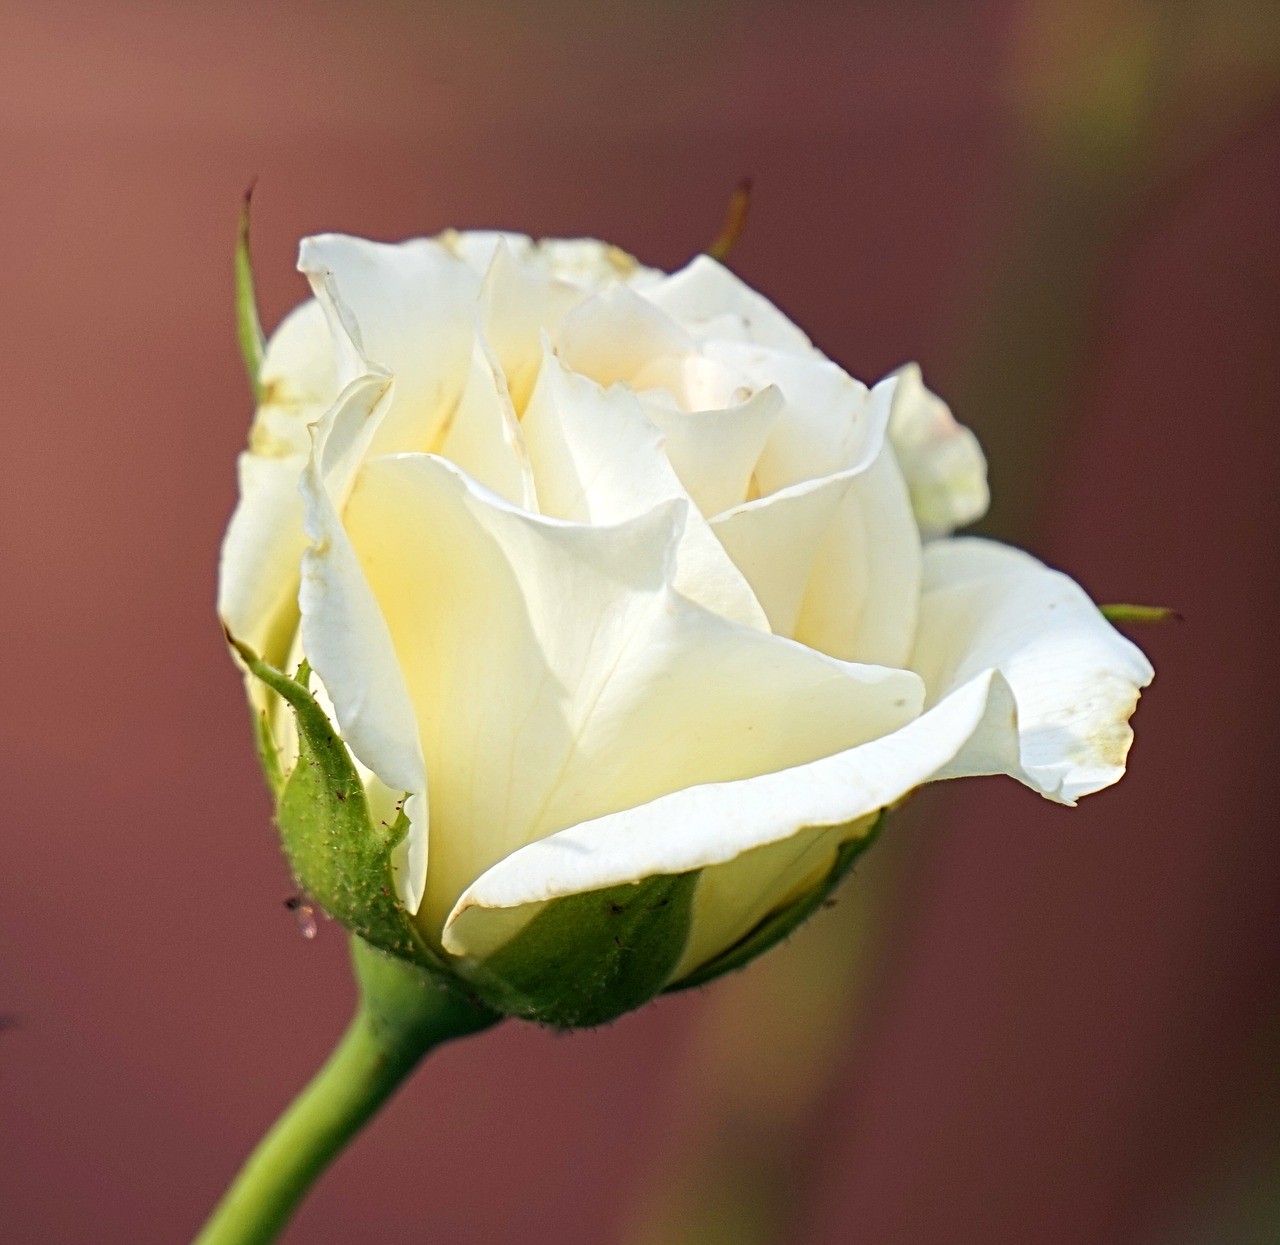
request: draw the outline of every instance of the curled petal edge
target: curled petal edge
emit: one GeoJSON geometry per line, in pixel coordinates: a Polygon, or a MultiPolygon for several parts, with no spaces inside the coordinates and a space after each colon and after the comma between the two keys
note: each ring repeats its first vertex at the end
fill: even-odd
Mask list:
{"type": "Polygon", "coordinates": [[[680,873],[728,862],[749,849],[784,840],[802,829],[842,825],[892,805],[951,764],[981,729],[1016,729],[1017,710],[1012,689],[998,670],[990,669],[973,678],[920,717],[889,735],[807,764],[738,781],[690,787],[627,810],[585,822],[521,848],[487,871],[463,893],[444,925],[443,947],[455,955],[468,955],[468,929],[486,910],[504,910],[664,874],[680,873]]]}
{"type": "Polygon", "coordinates": [[[1011,685],[1020,710],[1017,730],[1000,730],[988,724],[938,778],[1007,774],[1050,800],[1068,805],[1117,781],[1123,775],[1133,734],[1128,721],[1154,672],[1144,654],[1106,621],[1084,590],[1074,580],[1015,547],[976,537],[954,537],[927,543],[920,623],[911,664],[924,678],[932,700],[947,697],[950,689],[989,667],[999,667],[1011,685]]]}

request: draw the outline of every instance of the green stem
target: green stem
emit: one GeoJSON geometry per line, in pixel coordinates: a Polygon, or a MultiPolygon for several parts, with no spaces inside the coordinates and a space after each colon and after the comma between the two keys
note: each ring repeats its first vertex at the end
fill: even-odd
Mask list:
{"type": "Polygon", "coordinates": [[[408,963],[388,956],[353,936],[352,958],[361,998],[354,1019],[327,1062],[262,1139],[196,1239],[195,1245],[264,1245],[274,1241],[318,1176],[400,1085],[426,1053],[442,1043],[489,1027],[501,1018],[453,988],[446,987],[408,963]]]}

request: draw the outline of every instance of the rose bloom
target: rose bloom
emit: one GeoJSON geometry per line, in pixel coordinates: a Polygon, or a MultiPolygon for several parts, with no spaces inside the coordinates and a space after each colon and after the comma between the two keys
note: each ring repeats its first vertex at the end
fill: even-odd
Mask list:
{"type": "MultiPolygon", "coordinates": [[[[281,670],[308,660],[317,694],[357,764],[376,817],[391,825],[402,803],[409,829],[392,853],[395,891],[427,945],[465,967],[495,954],[556,899],[668,874],[697,878],[667,985],[678,984],[820,885],[841,849],[922,782],[965,775],[1005,774],[1066,805],[1119,779],[1132,737],[1127,721],[1153,671],[1072,580],[1006,545],[950,534],[986,510],[985,464],[978,445],[910,365],[868,389],[823,355],[776,307],[705,255],[669,276],[597,241],[543,241],[496,233],[453,233],[391,245],[329,234],[304,240],[299,263],[315,294],[282,322],[265,351],[259,408],[240,468],[240,500],[224,543],[218,608],[231,634],[281,670]]],[[[286,759],[298,751],[291,712],[253,679],[250,694],[286,759]]]]}

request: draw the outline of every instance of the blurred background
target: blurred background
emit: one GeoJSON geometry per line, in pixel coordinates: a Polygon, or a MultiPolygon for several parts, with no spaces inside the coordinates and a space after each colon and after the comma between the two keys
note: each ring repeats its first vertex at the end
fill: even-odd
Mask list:
{"type": "Polygon", "coordinates": [[[1185,620],[1135,632],[1159,671],[1139,710],[1129,778],[1071,812],[999,779],[934,788],[897,818],[840,898],[786,947],[719,988],[660,1002],[606,1029],[562,1038],[515,1023],[437,1055],[319,1185],[286,1239],[296,1242],[585,1242],[622,1245],[1245,1244],[1280,1241],[1280,844],[1273,807],[1280,693],[1274,597],[1280,513],[1280,12],[1272,0],[943,0],[590,2],[145,3],[140,0],[0,0],[0,365],[5,381],[0,499],[0,1238],[7,1242],[165,1242],[189,1239],[249,1148],[332,1046],[353,1004],[342,935],[326,922],[309,942],[293,920],[240,691],[212,614],[215,564],[251,406],[234,339],[230,261],[241,192],[257,176],[253,247],[267,326],[306,293],[292,265],[299,236],[330,228],[390,239],[454,226],[607,237],[654,265],[678,266],[716,236],[732,186],[753,175],[752,216],[730,263],[863,380],[913,359],[987,446],[996,503],[984,530],[1029,545],[1104,600],[1172,604],[1185,620]]]}

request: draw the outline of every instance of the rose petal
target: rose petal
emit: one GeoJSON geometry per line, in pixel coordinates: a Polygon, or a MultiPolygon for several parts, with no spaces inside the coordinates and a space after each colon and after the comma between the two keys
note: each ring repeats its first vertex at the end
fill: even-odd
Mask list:
{"type": "Polygon", "coordinates": [[[220,558],[217,613],[231,633],[278,668],[288,651],[292,621],[296,620],[296,599],[300,559],[307,543],[302,524],[302,508],[297,485],[306,460],[302,455],[268,458],[245,452],[238,457],[240,498],[223,540],[220,558]]]}
{"type": "Polygon", "coordinates": [[[853,667],[718,617],[674,592],[672,563],[686,506],[674,502],[620,526],[566,524],[513,509],[445,462],[430,456],[404,455],[367,463],[348,504],[346,525],[386,619],[414,701],[431,781],[431,860],[424,919],[434,936],[465,885],[524,844],[581,821],[630,807],[668,791],[707,781],[725,781],[819,756],[905,722],[917,711],[923,688],[911,672],[853,667]]]}
{"type": "Polygon", "coordinates": [[[882,445],[889,408],[873,401],[870,390],[833,363],[817,355],[798,356],[754,345],[715,341],[705,344],[707,353],[746,377],[752,388],[775,384],[782,393],[786,403],[756,467],[756,484],[761,497],[806,481],[823,478],[871,460],[882,445]]]}
{"type": "MultiPolygon", "coordinates": [[[[661,431],[647,418],[635,394],[623,384],[605,388],[569,369],[548,352],[521,426],[537,486],[540,510],[553,517],[594,524],[613,524],[637,517],[665,502],[690,499],[664,451],[661,431]]],[[[749,585],[701,515],[692,506],[678,546],[675,583],[677,589],[707,608],[761,630],[768,630],[767,620],[749,585]]]]}
{"type": "Polygon", "coordinates": [[[535,241],[527,235],[508,231],[448,231],[439,235],[439,242],[482,275],[489,269],[499,250],[504,248],[521,269],[537,271],[570,284],[583,293],[616,282],[644,285],[662,278],[665,274],[643,265],[619,247],[590,238],[548,238],[535,241]]]}
{"type": "Polygon", "coordinates": [[[542,361],[544,333],[557,333],[567,314],[587,297],[587,291],[553,274],[544,263],[531,263],[503,237],[499,239],[486,270],[480,297],[480,314],[483,331],[503,371],[515,412],[523,414],[542,361]]]}
{"type": "Polygon", "coordinates": [[[396,396],[378,431],[373,452],[434,448],[437,436],[456,406],[471,367],[474,309],[481,282],[478,274],[435,239],[416,239],[393,246],[330,233],[302,240],[298,262],[329,319],[340,382],[345,384],[377,366],[396,375],[396,396]]]}
{"type": "Polygon", "coordinates": [[[953,538],[926,545],[924,586],[917,643],[910,665],[925,678],[932,704],[985,669],[997,668],[1012,687],[1017,719],[993,719],[948,766],[942,777],[1007,773],[1048,797],[1067,805],[1120,779],[1133,734],[1127,722],[1154,671],[1143,654],[1111,626],[1077,583],[1017,549],[977,538],[953,538]]]}
{"type": "Polygon", "coordinates": [[[782,414],[785,403],[777,386],[768,386],[737,404],[721,409],[682,411],[674,401],[660,402],[653,393],[637,395],[645,413],[665,435],[665,452],[679,478],[701,513],[709,518],[746,502],[753,476],[764,446],[782,414]]]}
{"type": "Polygon", "coordinates": [[[630,287],[617,284],[593,295],[570,313],[553,339],[559,356],[570,367],[604,385],[625,382],[639,393],[654,389],[686,411],[723,408],[741,403],[758,387],[748,384],[746,377],[721,360],[709,357],[678,323],[630,287]]]}
{"type": "Polygon", "coordinates": [[[760,600],[773,630],[842,659],[902,666],[912,646],[920,585],[920,542],[907,491],[885,435],[894,386],[892,381],[877,386],[856,418],[857,435],[846,431],[843,458],[851,464],[823,478],[809,479],[747,503],[713,519],[712,527],[760,600]]]}
{"type": "Polygon", "coordinates": [[[498,252],[503,249],[521,268],[528,267],[535,252],[535,244],[528,235],[511,231],[487,230],[446,230],[435,239],[452,254],[462,260],[475,272],[483,277],[490,268],[498,252]]]}
{"type": "Polygon", "coordinates": [[[661,278],[663,274],[658,270],[642,265],[631,255],[619,247],[589,238],[546,238],[536,244],[536,256],[557,277],[574,282],[584,288],[598,288],[616,280],[637,287],[644,287],[661,278]]]}
{"type": "Polygon", "coordinates": [[[745,284],[725,267],[709,256],[699,254],[684,268],[645,290],[645,296],[675,319],[699,340],[721,339],[748,342],[786,352],[804,355],[815,353],[807,336],[766,298],[745,284]]]}
{"type": "Polygon", "coordinates": [[[274,457],[309,453],[308,425],[322,417],[337,396],[338,388],[330,337],[323,308],[312,298],[291,311],[281,322],[266,345],[259,377],[261,397],[250,434],[250,449],[261,456],[274,457]]]}
{"type": "MultiPolygon", "coordinates": [[[[578,306],[566,319],[554,340],[557,353],[566,365],[605,386],[625,380],[636,388],[645,387],[635,383],[636,376],[663,361],[670,361],[675,368],[686,357],[696,353],[696,342],[672,319],[639,294],[620,284],[601,290],[578,306]]],[[[652,379],[651,385],[664,382],[652,379]]]]}
{"type": "Polygon", "coordinates": [[[713,519],[710,525],[735,565],[740,569],[760,603],[773,633],[793,639],[818,549],[852,485],[852,473],[841,473],[824,479],[808,481],[756,501],[743,504],[713,519]]]}
{"type": "MultiPolygon", "coordinates": [[[[449,918],[443,943],[454,953],[467,954],[473,938],[486,943],[482,929],[486,909],[510,909],[659,874],[678,873],[724,864],[756,848],[783,841],[808,828],[844,826],[891,804],[942,770],[989,717],[997,721],[1013,714],[1012,696],[1001,675],[990,669],[952,692],[924,715],[881,737],[803,764],[728,781],[690,786],[639,805],[581,823],[532,843],[498,862],[466,890],[449,918]]],[[[724,929],[740,918],[740,913],[720,913],[713,902],[704,913],[695,902],[695,918],[724,929]]],[[[802,714],[779,707],[778,730],[788,730],[802,714]]],[[[776,907],[786,896],[774,890],[764,898],[776,907]]],[[[698,935],[707,944],[716,946],[716,938],[698,935]]]]}
{"type": "Polygon", "coordinates": [[[453,417],[443,434],[440,452],[478,481],[514,504],[532,510],[537,510],[536,489],[524,436],[509,393],[502,368],[489,347],[486,334],[477,329],[468,379],[453,417]]]}
{"type": "Polygon", "coordinates": [[[729,861],[703,869],[697,881],[689,940],[671,978],[676,982],[739,941],[765,919],[822,882],[834,864],[837,850],[846,839],[861,837],[876,821],[873,813],[851,826],[805,828],[784,839],[746,851],[729,861]]]}
{"type": "MultiPolygon", "coordinates": [[[[322,308],[311,299],[286,316],[267,345],[260,378],[263,396],[250,435],[249,449],[238,458],[239,499],[221,548],[217,611],[232,633],[274,665],[281,664],[289,643],[288,632],[296,616],[298,563],[306,543],[297,483],[310,449],[309,423],[320,418],[336,396],[329,338],[322,308]]],[[[251,679],[256,696],[261,686],[251,679]]]]}
{"type": "Polygon", "coordinates": [[[796,640],[846,660],[904,666],[915,633],[921,570],[921,544],[904,481],[891,451],[887,445],[866,470],[856,475],[817,551],[794,634],[796,640]]]}

